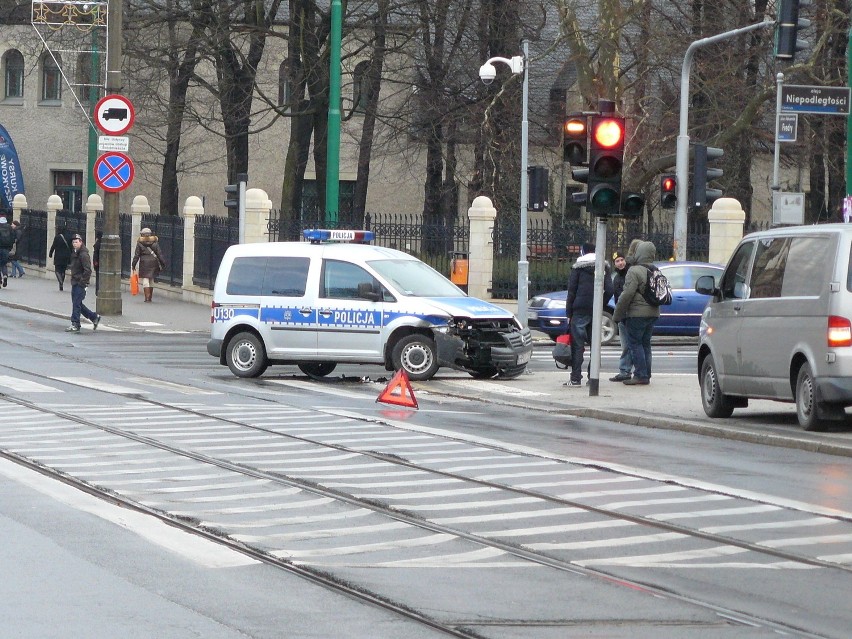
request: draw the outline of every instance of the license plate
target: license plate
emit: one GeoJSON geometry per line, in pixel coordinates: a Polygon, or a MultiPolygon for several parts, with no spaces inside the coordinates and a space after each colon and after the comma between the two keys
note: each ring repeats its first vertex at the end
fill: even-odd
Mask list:
{"type": "Polygon", "coordinates": [[[519,355],[517,361],[518,365],[525,364],[529,362],[531,358],[531,355],[532,351],[527,351],[529,352],[522,353],[519,355]]]}
{"type": "Polygon", "coordinates": [[[533,320],[538,319],[538,312],[534,310],[528,310],[527,312],[527,316],[528,320],[533,320]]]}

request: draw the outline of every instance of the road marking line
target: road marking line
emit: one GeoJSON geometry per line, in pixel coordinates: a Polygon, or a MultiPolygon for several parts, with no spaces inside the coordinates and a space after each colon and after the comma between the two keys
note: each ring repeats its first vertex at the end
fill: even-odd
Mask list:
{"type": "Polygon", "coordinates": [[[0,376],[0,386],[4,386],[11,389],[16,392],[40,393],[49,392],[64,392],[59,389],[41,384],[33,381],[18,378],[10,376],[0,376]]]}

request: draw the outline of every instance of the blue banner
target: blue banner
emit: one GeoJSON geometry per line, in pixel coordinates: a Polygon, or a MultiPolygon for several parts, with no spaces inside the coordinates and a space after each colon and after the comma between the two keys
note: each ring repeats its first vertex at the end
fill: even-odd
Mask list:
{"type": "Polygon", "coordinates": [[[17,152],[8,131],[0,124],[0,204],[10,209],[15,195],[24,193],[24,182],[17,152]]]}

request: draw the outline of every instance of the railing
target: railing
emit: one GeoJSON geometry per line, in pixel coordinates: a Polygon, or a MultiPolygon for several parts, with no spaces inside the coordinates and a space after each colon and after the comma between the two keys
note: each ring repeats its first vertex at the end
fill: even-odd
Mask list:
{"type": "Polygon", "coordinates": [[[20,215],[20,219],[22,230],[22,236],[17,251],[19,261],[31,265],[46,266],[48,249],[47,242],[47,225],[48,215],[46,211],[30,209],[23,209],[20,215]]]}
{"type": "Polygon", "coordinates": [[[214,287],[216,273],[228,247],[239,242],[239,221],[235,218],[204,215],[196,217],[194,242],[195,254],[193,284],[211,289],[214,287]]]}

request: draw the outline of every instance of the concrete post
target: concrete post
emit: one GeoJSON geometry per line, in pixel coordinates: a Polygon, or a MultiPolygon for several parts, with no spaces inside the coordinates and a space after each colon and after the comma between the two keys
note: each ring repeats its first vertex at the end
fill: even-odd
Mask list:
{"type": "Polygon", "coordinates": [[[490,299],[493,276],[493,230],[497,212],[489,198],[485,196],[477,196],[468,211],[468,215],[470,223],[469,246],[469,266],[468,293],[473,297],[484,299],[490,299]]]}
{"type": "Polygon", "coordinates": [[[12,220],[20,220],[21,218],[22,211],[28,208],[28,205],[25,194],[18,194],[13,197],[12,208],[13,212],[12,219],[8,221],[11,223],[12,220]]]}
{"type": "Polygon", "coordinates": [[[146,196],[142,195],[135,196],[131,205],[131,248],[131,253],[135,248],[135,239],[139,237],[142,226],[142,215],[150,213],[151,209],[146,196]]]}
{"type": "Polygon", "coordinates": [[[197,216],[204,215],[204,208],[201,198],[195,196],[191,196],[186,199],[183,209],[184,231],[183,264],[182,283],[182,288],[184,291],[185,299],[189,300],[190,296],[186,297],[186,291],[190,290],[194,290],[193,279],[194,272],[195,222],[197,216]]]}
{"type": "Polygon", "coordinates": [[[104,208],[102,199],[99,194],[90,194],[84,206],[87,215],[86,228],[86,244],[90,251],[94,244],[96,237],[96,221],[97,213],[104,208]]]}
{"type": "Polygon", "coordinates": [[[245,220],[244,243],[256,243],[268,241],[268,230],[267,226],[272,208],[272,203],[267,194],[264,190],[257,188],[251,188],[246,190],[245,203],[245,220]]]}
{"type": "Polygon", "coordinates": [[[723,197],[714,202],[708,214],[708,218],[710,226],[709,251],[709,262],[719,264],[726,264],[743,235],[743,231],[745,219],[745,213],[740,203],[736,199],[723,197]]]}

